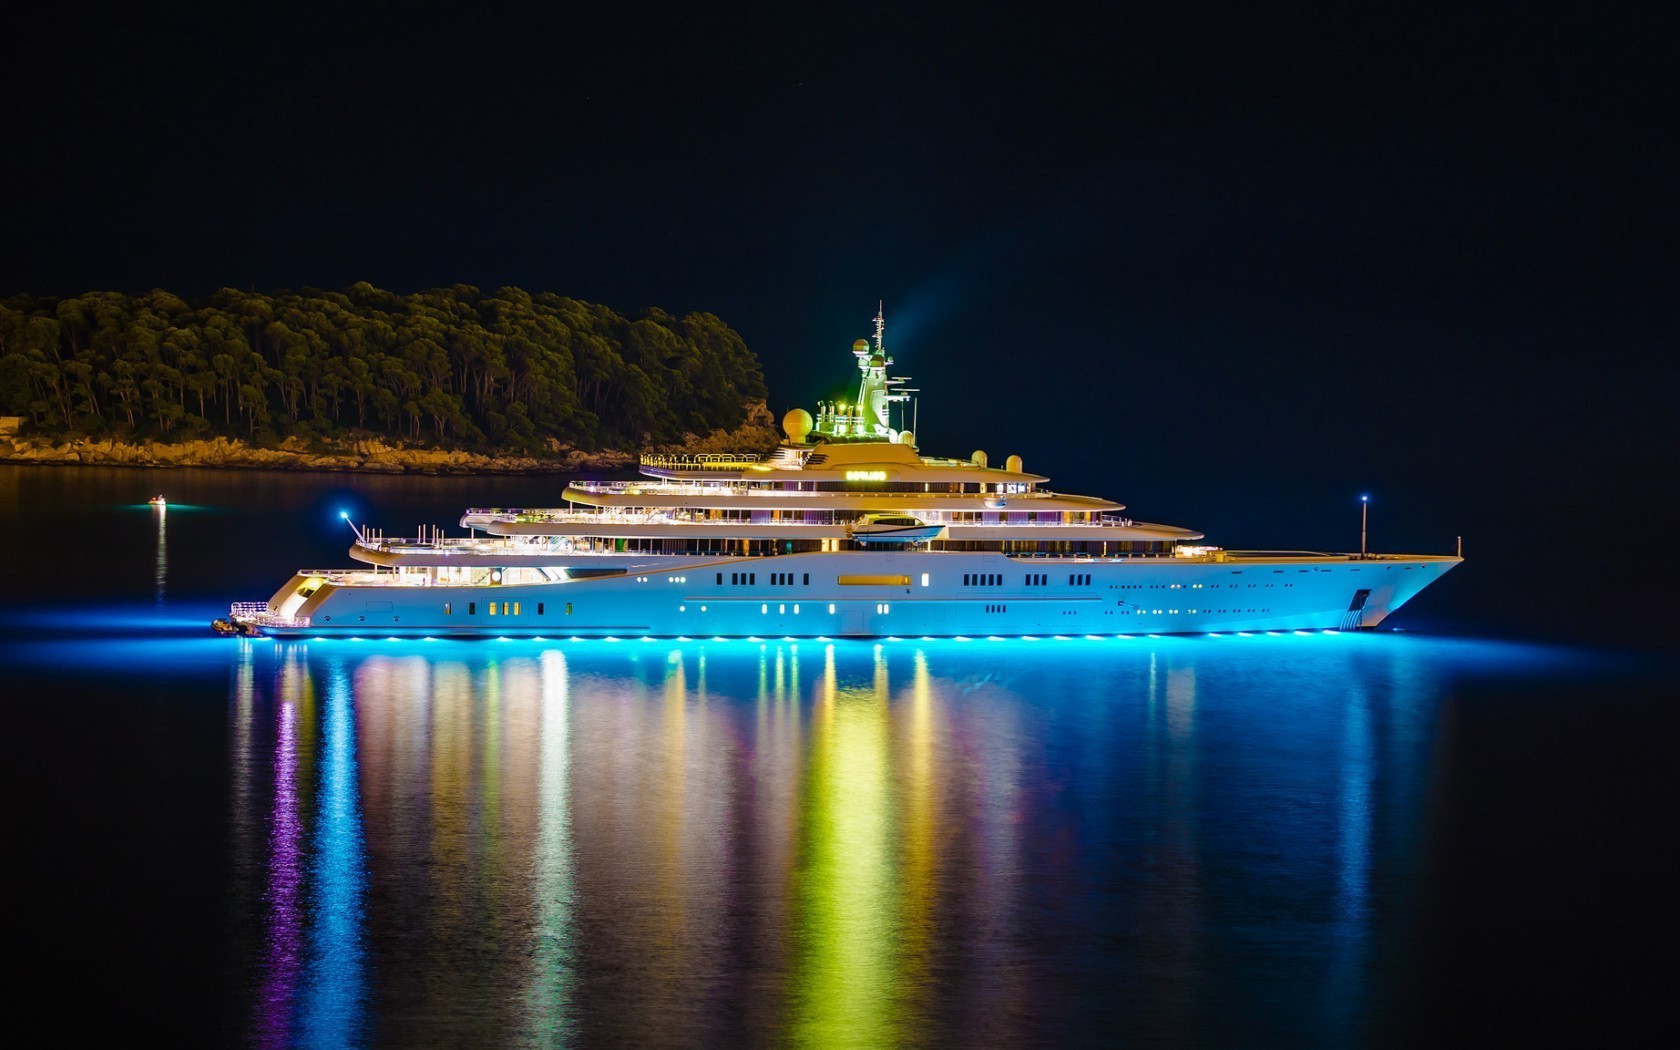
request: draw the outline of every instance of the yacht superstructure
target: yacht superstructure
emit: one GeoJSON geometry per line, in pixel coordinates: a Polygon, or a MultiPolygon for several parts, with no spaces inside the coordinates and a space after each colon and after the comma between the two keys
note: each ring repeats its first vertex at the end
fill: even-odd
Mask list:
{"type": "Polygon", "coordinates": [[[891,426],[894,405],[904,414],[911,391],[887,372],[883,318],[877,314],[874,343],[859,339],[851,349],[861,374],[855,402],[819,403],[816,416],[796,408],[782,420],[786,440],[768,455],[644,455],[636,481],[571,481],[562,494],[563,508],[469,508],[460,519],[465,538],[422,533],[401,539],[359,529],[349,554],[363,569],[299,570],[265,603],[236,603],[230,618],[244,629],[285,636],[783,637],[1101,635],[1373,627],[1461,560],[1457,556],[1228,551],[1200,544],[1201,532],[1130,519],[1119,502],[1055,492],[1014,455],[995,469],[981,451],[961,460],[921,455],[912,431],[891,426]]]}

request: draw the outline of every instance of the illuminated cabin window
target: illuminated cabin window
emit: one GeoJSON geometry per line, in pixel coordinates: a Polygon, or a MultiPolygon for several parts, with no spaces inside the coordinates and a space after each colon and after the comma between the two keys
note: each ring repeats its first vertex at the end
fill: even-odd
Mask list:
{"type": "Polygon", "coordinates": [[[795,603],[793,607],[793,611],[796,615],[800,613],[800,607],[798,603],[795,603]]]}
{"type": "Polygon", "coordinates": [[[767,614],[768,607],[766,602],[765,604],[761,604],[761,614],[767,614]]]}
{"type": "Polygon", "coordinates": [[[779,604],[778,609],[778,614],[786,614],[786,604],[779,604]]]}
{"type": "Polygon", "coordinates": [[[828,603],[828,613],[832,615],[835,613],[835,603],[828,603]]]}
{"type": "Polygon", "coordinates": [[[445,602],[443,609],[445,615],[452,615],[452,606],[450,602],[445,602]]]}
{"type": "Polygon", "coordinates": [[[928,587],[930,582],[930,574],[925,572],[920,574],[920,585],[923,587],[928,587]]]}
{"type": "Polygon", "coordinates": [[[513,615],[517,616],[521,614],[521,603],[517,601],[513,603],[513,615]]]}
{"type": "Polygon", "coordinates": [[[567,602],[565,612],[568,616],[572,614],[573,608],[571,602],[567,602]]]}
{"type": "Polygon", "coordinates": [[[488,603],[488,612],[491,617],[497,615],[497,602],[488,603]]]}

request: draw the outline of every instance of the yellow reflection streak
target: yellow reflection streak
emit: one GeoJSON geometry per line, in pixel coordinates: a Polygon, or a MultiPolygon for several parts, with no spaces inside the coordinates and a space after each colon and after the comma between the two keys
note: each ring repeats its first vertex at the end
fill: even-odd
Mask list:
{"type": "Polygon", "coordinates": [[[885,660],[877,653],[873,688],[839,692],[831,646],[813,721],[811,751],[804,805],[802,853],[795,894],[797,948],[792,983],[791,1040],[798,1045],[852,1045],[877,1047],[896,1042],[895,991],[895,880],[892,868],[888,754],[889,721],[885,660]]]}
{"type": "Polygon", "coordinates": [[[535,943],[525,999],[526,1042],[538,1045],[559,1045],[569,1041],[574,975],[573,921],[575,876],[570,805],[571,762],[569,674],[563,653],[549,649],[541,657],[540,762],[538,772],[538,832],[534,853],[533,908],[535,924],[535,943]]]}
{"type": "MultiPolygon", "coordinates": [[[[938,776],[933,695],[926,654],[916,651],[909,706],[908,753],[904,782],[903,876],[900,888],[902,895],[901,914],[904,972],[900,982],[908,987],[925,988],[929,979],[930,953],[934,932],[932,915],[937,879],[937,853],[935,835],[939,823],[938,776]]],[[[919,996],[907,996],[908,1001],[922,1001],[919,996]]]]}

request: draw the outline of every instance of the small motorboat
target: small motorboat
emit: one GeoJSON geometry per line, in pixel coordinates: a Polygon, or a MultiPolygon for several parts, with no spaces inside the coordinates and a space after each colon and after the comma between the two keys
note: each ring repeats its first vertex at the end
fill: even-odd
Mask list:
{"type": "Polygon", "coordinates": [[[852,524],[849,528],[850,537],[861,545],[920,543],[936,538],[944,531],[944,525],[929,525],[912,516],[890,515],[867,515],[852,524]]]}
{"type": "Polygon", "coordinates": [[[216,634],[224,636],[253,637],[259,636],[261,632],[255,625],[230,617],[213,619],[210,624],[211,628],[216,634]]]}
{"type": "Polygon", "coordinates": [[[159,494],[151,498],[148,502],[151,505],[157,507],[167,507],[167,500],[163,495],[159,494]]]}

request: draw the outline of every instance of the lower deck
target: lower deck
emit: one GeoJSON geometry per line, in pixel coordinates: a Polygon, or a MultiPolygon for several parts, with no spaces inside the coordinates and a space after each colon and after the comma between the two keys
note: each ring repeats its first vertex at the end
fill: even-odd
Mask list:
{"type": "Polygon", "coordinates": [[[530,578],[527,570],[490,573],[471,585],[441,580],[423,571],[299,573],[262,606],[244,609],[242,618],[276,635],[628,637],[779,637],[956,636],[1165,633],[1372,627],[1460,561],[1457,557],[1292,555],[1204,558],[1022,559],[991,553],[908,551],[895,553],[833,552],[768,558],[709,560],[603,570],[602,574],[530,578]]]}

